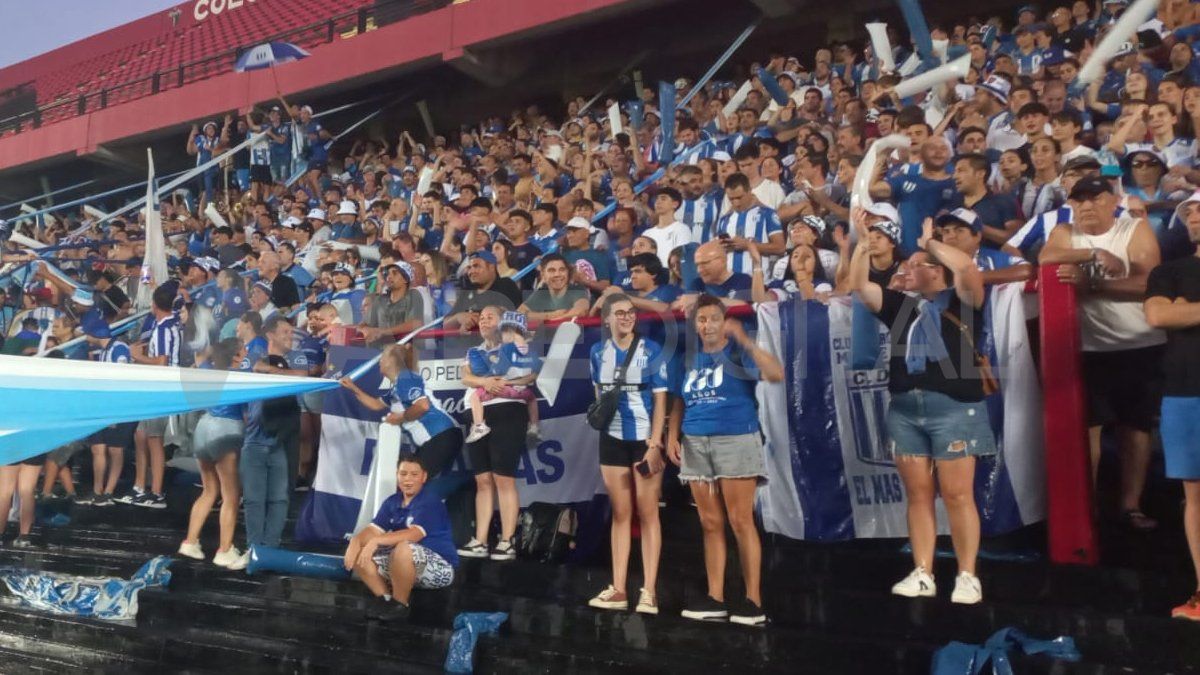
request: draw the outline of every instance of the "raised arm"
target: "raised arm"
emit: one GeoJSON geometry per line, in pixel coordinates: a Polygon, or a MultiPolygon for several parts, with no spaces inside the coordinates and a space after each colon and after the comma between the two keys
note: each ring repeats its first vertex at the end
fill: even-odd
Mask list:
{"type": "Polygon", "coordinates": [[[853,225],[858,233],[856,246],[850,260],[848,276],[848,287],[850,291],[857,293],[860,301],[872,312],[877,312],[882,308],[883,290],[880,286],[869,279],[870,263],[870,256],[868,250],[868,238],[864,212],[860,209],[856,209],[852,216],[853,225]]]}

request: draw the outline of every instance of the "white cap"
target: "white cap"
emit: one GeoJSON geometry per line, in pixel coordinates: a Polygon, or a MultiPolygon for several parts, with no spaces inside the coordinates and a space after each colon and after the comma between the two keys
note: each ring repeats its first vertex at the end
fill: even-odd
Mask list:
{"type": "Polygon", "coordinates": [[[544,156],[557,164],[561,163],[564,155],[564,151],[562,145],[552,145],[546,149],[544,156]]]}
{"type": "Polygon", "coordinates": [[[594,228],[587,219],[582,217],[576,216],[567,221],[566,228],[585,229],[590,231],[594,228]]]}
{"type": "Polygon", "coordinates": [[[297,225],[301,223],[300,219],[293,216],[290,216],[285,219],[281,223],[283,227],[288,228],[293,228],[297,225]]]}
{"type": "Polygon", "coordinates": [[[328,220],[326,214],[324,210],[319,208],[313,208],[307,215],[307,219],[314,219],[324,221],[328,220]]]}
{"type": "Polygon", "coordinates": [[[725,151],[716,151],[712,153],[711,158],[719,162],[731,161],[732,159],[731,155],[725,151]]]}
{"type": "Polygon", "coordinates": [[[864,206],[864,210],[874,215],[884,218],[889,221],[898,223],[900,219],[898,212],[894,206],[887,202],[876,202],[868,206],[864,206]]]}
{"type": "Polygon", "coordinates": [[[350,200],[343,200],[340,204],[337,215],[358,215],[358,209],[356,203],[350,200]]]}

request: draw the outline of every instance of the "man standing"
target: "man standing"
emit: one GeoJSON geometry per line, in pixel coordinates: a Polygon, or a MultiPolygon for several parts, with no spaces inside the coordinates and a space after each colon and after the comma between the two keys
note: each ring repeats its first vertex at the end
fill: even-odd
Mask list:
{"type": "Polygon", "coordinates": [[[369,345],[379,348],[395,342],[397,335],[410,332],[421,327],[424,309],[422,297],[419,292],[411,287],[412,268],[406,263],[391,263],[382,269],[387,287],[387,294],[373,297],[364,325],[357,328],[369,345]]]}
{"type": "Polygon", "coordinates": [[[378,600],[368,611],[368,617],[387,621],[408,618],[411,593],[414,588],[427,589],[443,588],[451,584],[458,561],[458,555],[452,539],[449,515],[444,505],[434,492],[422,490],[429,476],[422,462],[416,455],[405,453],[400,456],[396,472],[398,492],[387,498],[370,524],[351,539],[344,555],[344,565],[347,570],[356,570],[359,578],[378,600]]]}
{"type": "Polygon", "coordinates": [[[271,288],[271,294],[270,301],[275,307],[287,312],[299,305],[301,300],[298,287],[294,279],[281,273],[281,261],[278,255],[272,251],[265,251],[260,255],[258,268],[261,279],[269,283],[271,288]]]}
{"type": "Polygon", "coordinates": [[[683,203],[683,199],[679,191],[673,188],[667,187],[659,190],[654,202],[654,210],[656,218],[656,224],[644,231],[642,235],[654,240],[657,246],[657,252],[663,265],[667,266],[670,253],[680,246],[691,243],[692,235],[690,228],[685,224],[677,220],[676,213],[683,203]]]}
{"type": "MultiPolygon", "coordinates": [[[[727,254],[726,271],[748,275],[752,264],[747,248],[747,242],[753,239],[763,257],[783,255],[786,246],[781,224],[775,211],[758,203],[750,188],[750,181],[744,174],[736,173],[727,178],[725,184],[726,197],[730,203],[731,211],[722,217],[717,225],[715,235],[727,254]]],[[[697,264],[700,255],[697,251],[697,264]]]]}
{"type": "MultiPolygon", "coordinates": [[[[135,442],[135,481],[132,492],[118,500],[124,503],[155,509],[166,509],[166,502],[163,493],[163,476],[165,468],[165,458],[164,439],[169,417],[141,421],[136,434],[144,439],[144,444],[135,442]],[[146,473],[147,463],[151,472],[150,491],[146,491],[146,473]]],[[[164,284],[155,289],[152,296],[152,312],[154,322],[148,343],[136,343],[131,348],[131,358],[137,364],[164,366],[179,366],[180,324],[173,311],[176,289],[174,285],[164,284]]]]}
{"type": "Polygon", "coordinates": [[[950,200],[948,207],[954,209],[965,207],[976,214],[983,226],[982,233],[989,246],[997,248],[1005,243],[1022,224],[1018,216],[1016,203],[1012,196],[995,194],[988,190],[987,181],[991,168],[990,163],[983,154],[969,154],[958,157],[955,162],[953,180],[958,193],[950,200]]]}
{"type": "Polygon", "coordinates": [[[675,214],[676,219],[688,226],[691,231],[691,241],[698,244],[709,240],[713,235],[713,229],[718,219],[723,196],[718,190],[715,194],[708,194],[701,167],[692,165],[681,166],[677,182],[683,201],[682,205],[675,214]]]}
{"type": "MultiPolygon", "coordinates": [[[[1200,621],[1200,444],[1196,443],[1200,435],[1200,248],[1194,255],[1164,263],[1150,273],[1144,307],[1148,325],[1165,331],[1167,339],[1163,362],[1165,382],[1160,425],[1167,478],[1182,480],[1185,498],[1184,529],[1197,580],[1197,590],[1188,601],[1172,610],[1172,617],[1200,621]]],[[[1179,211],[1192,244],[1200,243],[1200,199],[1193,197],[1182,204],[1179,211]]]]}
{"type": "MultiPolygon", "coordinates": [[[[897,175],[874,182],[869,191],[872,199],[893,201],[899,211],[902,234],[901,247],[903,254],[907,256],[915,252],[925,219],[933,217],[944,208],[954,189],[954,181],[945,170],[950,158],[950,146],[943,137],[934,137],[925,141],[920,147],[921,168],[917,173],[897,175]]],[[[876,171],[881,171],[886,157],[882,157],[876,171]]]]}
{"type": "Polygon", "coordinates": [[[748,304],[751,296],[751,276],[745,273],[730,271],[727,265],[724,249],[719,241],[714,240],[701,245],[696,249],[695,258],[697,278],[691,288],[686,289],[686,293],[678,297],[671,305],[673,310],[690,312],[701,292],[719,298],[725,306],[748,304]]]}
{"type": "Polygon", "coordinates": [[[1150,459],[1151,431],[1158,408],[1159,372],[1165,336],[1148,324],[1142,304],[1150,271],[1161,263],[1157,239],[1146,220],[1116,214],[1118,199],[1105,179],[1088,176],[1076,182],[1068,197],[1074,220],[1052,230],[1038,260],[1043,264],[1059,264],[1058,279],[1076,286],[1080,294],[1079,307],[1083,354],[1083,375],[1088,403],[1089,431],[1094,478],[1100,455],[1101,431],[1106,424],[1116,426],[1122,468],[1120,503],[1121,521],[1138,531],[1153,530],[1158,524],[1141,511],[1140,503],[1150,459]]]}

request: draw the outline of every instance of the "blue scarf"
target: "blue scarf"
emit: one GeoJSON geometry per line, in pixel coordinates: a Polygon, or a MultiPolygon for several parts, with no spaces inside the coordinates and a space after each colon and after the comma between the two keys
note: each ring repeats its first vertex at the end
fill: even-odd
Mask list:
{"type": "Polygon", "coordinates": [[[909,375],[925,373],[927,361],[940,361],[948,357],[948,352],[941,333],[941,314],[948,306],[952,289],[941,293],[932,300],[920,300],[918,317],[911,327],[905,354],[906,368],[909,375]]]}

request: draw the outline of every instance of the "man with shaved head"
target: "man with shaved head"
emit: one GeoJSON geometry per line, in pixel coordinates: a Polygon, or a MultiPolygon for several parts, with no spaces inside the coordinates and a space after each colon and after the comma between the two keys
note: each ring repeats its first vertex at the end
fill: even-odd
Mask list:
{"type": "Polygon", "coordinates": [[[685,294],[680,296],[672,305],[672,309],[685,311],[690,311],[701,293],[712,295],[718,298],[727,306],[750,304],[751,278],[747,273],[733,272],[729,269],[725,247],[719,239],[714,239],[701,245],[696,249],[694,259],[697,272],[697,277],[692,283],[685,294]]]}

